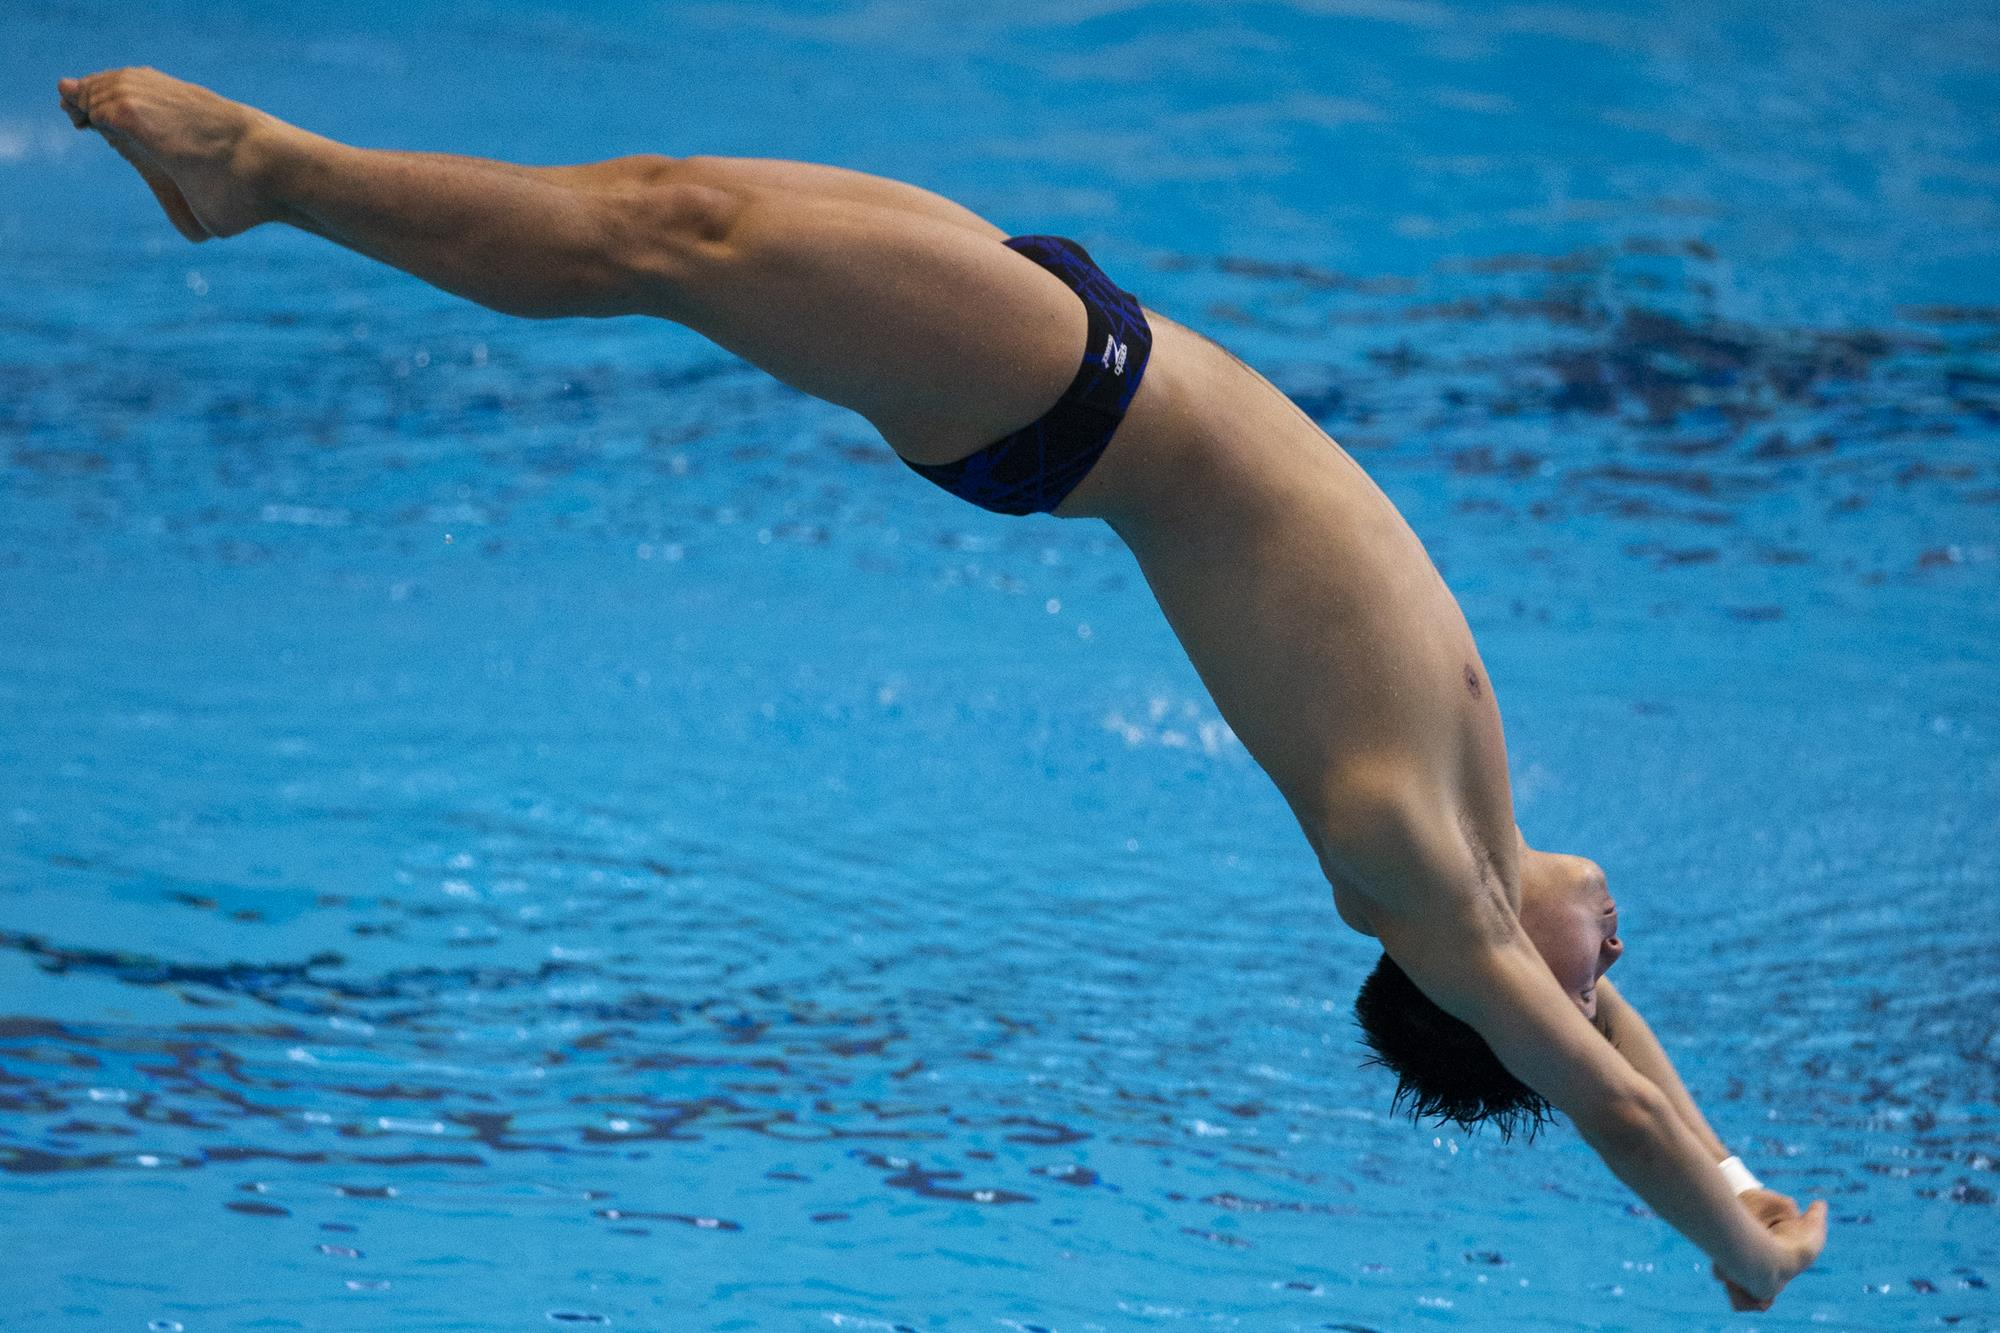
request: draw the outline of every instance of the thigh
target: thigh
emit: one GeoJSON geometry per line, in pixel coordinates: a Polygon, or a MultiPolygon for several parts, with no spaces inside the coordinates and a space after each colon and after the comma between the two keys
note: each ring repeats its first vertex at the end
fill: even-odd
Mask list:
{"type": "Polygon", "coordinates": [[[733,187],[734,210],[712,244],[698,245],[675,265],[656,312],[688,326],[796,388],[861,413],[905,458],[924,463],[950,462],[1038,418],[1058,400],[1078,371],[1089,326],[1082,302],[1061,280],[988,234],[907,211],[881,208],[822,193],[733,187]]]}
{"type": "Polygon", "coordinates": [[[994,240],[1004,239],[1008,233],[965,206],[936,193],[910,183],[837,166],[783,159],[727,157],[702,155],[679,159],[677,169],[688,179],[724,187],[736,184],[787,191],[802,195],[822,195],[864,205],[903,212],[960,227],[994,240]]]}

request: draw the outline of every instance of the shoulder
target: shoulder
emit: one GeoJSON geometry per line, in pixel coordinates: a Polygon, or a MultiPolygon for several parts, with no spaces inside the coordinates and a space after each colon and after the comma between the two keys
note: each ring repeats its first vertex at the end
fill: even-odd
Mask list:
{"type": "Polygon", "coordinates": [[[1562,990],[1511,908],[1501,899],[1446,898],[1427,908],[1378,911],[1373,918],[1384,950],[1434,1004],[1476,1031],[1508,1071],[1572,1119],[1586,1134],[1613,1123],[1622,1109],[1645,1097],[1652,1089],[1562,990]]]}
{"type": "Polygon", "coordinates": [[[1488,846],[1448,786],[1416,766],[1388,761],[1346,764],[1338,778],[1321,785],[1304,807],[1294,801],[1296,813],[1338,898],[1372,921],[1399,918],[1484,922],[1487,930],[1513,917],[1513,876],[1518,873],[1517,848],[1511,843],[1498,849],[1488,846]]]}

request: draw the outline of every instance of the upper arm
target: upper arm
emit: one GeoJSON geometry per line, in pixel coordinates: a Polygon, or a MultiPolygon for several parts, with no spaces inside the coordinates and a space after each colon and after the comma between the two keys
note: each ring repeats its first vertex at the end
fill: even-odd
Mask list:
{"type": "Polygon", "coordinates": [[[1595,984],[1598,1017],[1601,1024],[1610,1030],[1614,1046],[1619,1044],[1616,1036],[1622,1019],[1627,1028],[1637,1017],[1637,1013],[1624,998],[1607,974],[1598,978],[1595,984]]]}
{"type": "Polygon", "coordinates": [[[1451,817],[1452,803],[1426,793],[1421,785],[1392,786],[1351,822],[1346,836],[1321,851],[1330,873],[1344,873],[1371,889],[1369,919],[1388,955],[1433,1002],[1477,1031],[1506,1069],[1570,1118],[1587,1136],[1625,1124],[1634,1106],[1657,1104],[1661,1093],[1593,1026],[1556,980],[1509,904],[1495,856],[1477,846],[1471,833],[1451,817]]]}
{"type": "Polygon", "coordinates": [[[1507,1070],[1570,1118],[1586,1136],[1615,1127],[1634,1106],[1659,1097],[1659,1091],[1599,1032],[1565,993],[1503,900],[1481,908],[1381,914],[1374,918],[1385,951],[1436,1005],[1475,1028],[1507,1070]]]}

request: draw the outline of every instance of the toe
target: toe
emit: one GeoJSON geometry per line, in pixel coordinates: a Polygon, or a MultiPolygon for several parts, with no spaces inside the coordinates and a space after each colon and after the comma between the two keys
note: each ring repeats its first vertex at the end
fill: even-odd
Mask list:
{"type": "Polygon", "coordinates": [[[71,85],[64,95],[67,101],[83,119],[84,124],[88,125],[94,93],[97,91],[96,76],[87,77],[70,81],[71,85]]]}
{"type": "Polygon", "coordinates": [[[98,89],[91,94],[82,109],[90,126],[102,132],[128,132],[134,129],[131,100],[114,89],[98,89]]]}

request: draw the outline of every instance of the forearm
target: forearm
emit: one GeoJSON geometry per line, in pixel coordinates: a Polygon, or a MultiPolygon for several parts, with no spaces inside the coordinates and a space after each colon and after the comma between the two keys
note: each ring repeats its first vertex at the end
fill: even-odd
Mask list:
{"type": "Polygon", "coordinates": [[[1640,1101],[1599,1127],[1579,1126],[1580,1131],[1609,1168],[1662,1218],[1714,1260],[1724,1274],[1751,1293],[1766,1299],[1783,1286],[1778,1272],[1781,1259],[1766,1229],[1740,1204],[1715,1166],[1716,1159],[1663,1092],[1640,1101]]]}
{"type": "Polygon", "coordinates": [[[1605,978],[1598,982],[1600,1006],[1607,1008],[1613,1044],[1633,1068],[1657,1087],[1682,1121],[1709,1153],[1712,1161],[1719,1162],[1731,1154],[1704,1117],[1647,1022],[1605,978]]]}

